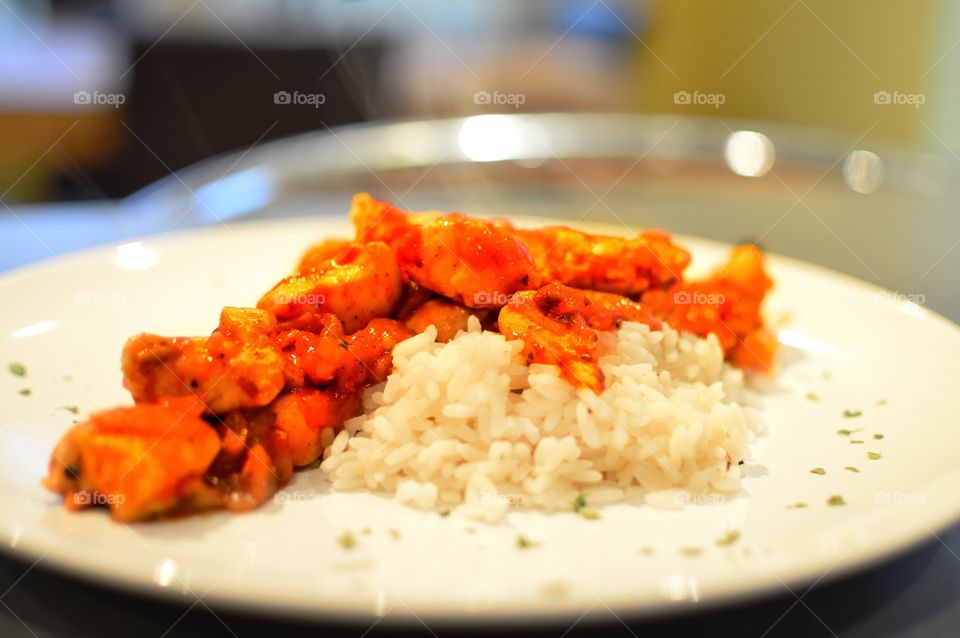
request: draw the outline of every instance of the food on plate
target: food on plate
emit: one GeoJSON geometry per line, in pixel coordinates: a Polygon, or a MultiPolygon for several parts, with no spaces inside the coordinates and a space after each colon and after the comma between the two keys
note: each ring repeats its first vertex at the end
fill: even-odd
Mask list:
{"type": "Polygon", "coordinates": [[[394,494],[399,501],[425,508],[454,508],[468,516],[494,522],[515,506],[595,512],[592,507],[632,497],[667,506],[674,491],[733,493],[739,487],[740,465],[757,427],[753,413],[740,405],[745,371],[770,374],[776,343],[763,324],[761,305],[772,284],[757,248],[743,245],[708,279],[696,281],[683,277],[691,256],[664,231],[650,230],[631,238],[595,235],[564,227],[521,228],[504,219],[473,218],[461,213],[409,212],[358,193],[350,210],[355,238],[326,238],[303,254],[294,272],[261,297],[256,308],[224,307],[217,329],[206,337],[133,336],[122,350],[123,381],[135,404],[98,412],[66,433],[53,452],[44,486],[62,496],[69,510],[104,504],[118,521],[141,521],[218,509],[249,511],[272,497],[300,469],[319,465],[337,489],[366,489],[394,494]]]}
{"type": "Polygon", "coordinates": [[[397,345],[392,356],[395,369],[384,386],[366,395],[363,414],[349,421],[326,451],[321,465],[336,490],[368,489],[392,494],[403,503],[426,509],[447,507],[472,518],[494,523],[515,507],[575,511],[578,497],[590,508],[627,499],[643,499],[656,506],[675,507],[683,500],[677,490],[731,494],[740,488],[740,465],[757,425],[751,412],[737,404],[743,385],[742,372],[726,365],[717,339],[682,335],[666,325],[661,332],[641,323],[624,322],[618,331],[601,331],[599,366],[607,386],[601,394],[567,381],[558,366],[525,362],[523,341],[484,330],[474,318],[467,332],[447,344],[438,343],[433,328],[397,345]]]}

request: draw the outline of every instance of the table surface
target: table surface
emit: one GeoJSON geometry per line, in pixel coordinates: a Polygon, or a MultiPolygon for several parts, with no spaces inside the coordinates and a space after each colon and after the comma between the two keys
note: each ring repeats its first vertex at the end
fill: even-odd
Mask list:
{"type": "MultiPolygon", "coordinates": [[[[716,633],[750,637],[804,636],[932,637],[957,635],[960,629],[960,524],[908,552],[867,570],[805,590],[785,590],[757,601],[665,619],[600,616],[576,623],[564,622],[552,626],[500,627],[496,632],[555,637],[586,635],[680,636],[716,633]]],[[[180,605],[148,599],[97,586],[47,570],[41,560],[33,564],[0,554],[0,636],[165,636],[251,636],[260,634],[290,636],[372,636],[394,634],[442,637],[484,633],[481,629],[437,624],[394,626],[388,618],[374,624],[345,625],[281,621],[208,607],[201,599],[180,605]]],[[[19,207],[0,213],[0,272],[63,253],[155,231],[150,223],[121,211],[117,203],[105,202],[74,205],[19,207]]]]}

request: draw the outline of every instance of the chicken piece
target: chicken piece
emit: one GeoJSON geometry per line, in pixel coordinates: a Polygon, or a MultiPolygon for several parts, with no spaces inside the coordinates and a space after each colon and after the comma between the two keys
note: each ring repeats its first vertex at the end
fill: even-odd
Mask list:
{"type": "Polygon", "coordinates": [[[762,302],[772,283],[764,268],[762,252],[754,246],[747,245],[735,248],[726,264],[705,281],[679,282],[666,291],[656,291],[644,296],[644,301],[655,313],[676,329],[704,336],[711,333],[716,335],[729,360],[739,367],[761,371],[769,371],[775,354],[776,340],[764,327],[761,311],[762,302]]]}
{"type": "Polygon", "coordinates": [[[500,332],[509,339],[522,339],[525,345],[523,353],[528,363],[541,363],[559,366],[563,377],[576,386],[584,386],[599,394],[604,389],[604,376],[599,366],[599,354],[597,330],[609,330],[619,326],[622,321],[642,322],[659,329],[660,323],[640,304],[615,294],[580,290],[553,283],[536,290],[519,292],[501,310],[498,319],[500,332]]]}
{"type": "Polygon", "coordinates": [[[393,318],[404,323],[424,304],[432,299],[437,298],[434,292],[419,286],[415,283],[411,281],[406,284],[401,300],[393,314],[393,318]]]}
{"type": "Polygon", "coordinates": [[[534,264],[523,244],[501,222],[469,217],[463,214],[407,213],[385,202],[377,201],[365,193],[355,196],[350,215],[356,230],[358,240],[387,242],[396,247],[401,268],[405,276],[421,287],[430,290],[470,308],[498,308],[504,305],[512,293],[535,286],[537,282],[534,264]]]}
{"type": "Polygon", "coordinates": [[[355,415],[362,405],[359,393],[345,393],[333,390],[323,390],[300,388],[282,395],[269,406],[245,414],[249,434],[248,443],[263,445],[282,483],[286,483],[292,475],[293,468],[309,465],[321,456],[323,449],[323,430],[338,428],[349,418],[355,415]]]}
{"type": "Polygon", "coordinates": [[[417,333],[422,333],[432,324],[437,330],[436,342],[445,343],[451,341],[458,333],[467,330],[469,316],[476,316],[482,322],[486,320],[491,311],[483,309],[469,309],[442,298],[435,298],[426,302],[414,311],[404,323],[406,327],[417,333]]]}
{"type": "Polygon", "coordinates": [[[296,272],[301,274],[313,271],[326,269],[343,256],[352,246],[354,242],[350,240],[340,239],[331,239],[322,241],[310,247],[302,257],[297,267],[296,272]]]}
{"type": "Polygon", "coordinates": [[[357,193],[352,199],[349,217],[354,227],[357,242],[371,242],[380,241],[395,246],[410,233],[413,228],[432,219],[436,218],[438,214],[429,212],[421,213],[404,211],[384,201],[374,199],[367,193],[357,193]]]}
{"type": "Polygon", "coordinates": [[[690,256],[687,251],[673,244],[668,234],[660,230],[648,230],[633,238],[593,235],[566,227],[556,226],[532,230],[518,229],[514,230],[532,256],[544,282],[557,282],[570,287],[610,292],[634,298],[651,289],[662,289],[681,279],[683,272],[690,262],[690,256]]]}
{"type": "Polygon", "coordinates": [[[293,388],[312,386],[336,389],[341,392],[354,392],[383,380],[390,372],[392,365],[391,351],[396,344],[414,334],[402,324],[390,319],[372,319],[363,330],[348,336],[344,334],[343,326],[334,314],[304,315],[301,320],[284,325],[284,330],[278,331],[277,342],[287,357],[287,386],[293,388]]]}
{"type": "Polygon", "coordinates": [[[666,231],[648,230],[633,238],[595,235],[560,226],[531,230],[517,229],[508,221],[470,218],[461,214],[407,213],[387,203],[374,200],[366,193],[355,196],[351,212],[358,239],[385,241],[397,248],[402,270],[412,281],[468,307],[498,308],[504,305],[512,293],[554,282],[573,287],[637,297],[648,290],[665,288],[680,280],[690,261],[689,253],[673,243],[666,231]]]}
{"type": "Polygon", "coordinates": [[[191,397],[165,399],[155,404],[143,404],[100,412],[68,431],[54,449],[43,485],[51,491],[63,495],[65,506],[72,511],[94,505],[108,505],[113,519],[126,522],[151,518],[171,511],[190,501],[194,495],[205,492],[204,474],[220,450],[220,441],[215,429],[202,419],[203,404],[191,397]]]}
{"type": "Polygon", "coordinates": [[[298,317],[305,312],[332,313],[340,318],[348,332],[362,329],[372,318],[389,316],[401,295],[403,282],[394,249],[381,241],[364,244],[355,244],[335,259],[310,271],[285,278],[259,300],[258,308],[269,311],[281,321],[298,317]]]}
{"type": "Polygon", "coordinates": [[[137,403],[153,402],[162,398],[194,395],[205,403],[210,412],[221,413],[236,409],[263,406],[273,400],[284,387],[284,355],[271,336],[277,322],[270,313],[255,309],[226,307],[222,310],[219,328],[209,337],[168,338],[149,334],[141,334],[128,340],[122,354],[123,383],[137,403]]]}
{"type": "Polygon", "coordinates": [[[535,267],[527,251],[517,239],[494,223],[486,220],[471,218],[458,212],[441,216],[419,225],[401,240],[398,247],[398,254],[403,272],[419,285],[471,308],[498,308],[504,305],[513,293],[536,285],[535,267]]]}
{"type": "Polygon", "coordinates": [[[411,337],[414,333],[402,324],[391,319],[374,319],[362,330],[354,333],[347,338],[347,350],[359,363],[366,375],[359,386],[351,386],[338,381],[337,387],[341,392],[355,391],[385,381],[392,370],[392,349],[399,343],[411,337]]]}

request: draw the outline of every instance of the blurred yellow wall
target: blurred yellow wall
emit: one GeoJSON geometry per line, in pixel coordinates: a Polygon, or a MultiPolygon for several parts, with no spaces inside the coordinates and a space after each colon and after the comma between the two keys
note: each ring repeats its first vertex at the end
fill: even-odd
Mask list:
{"type": "MultiPolygon", "coordinates": [[[[723,118],[753,118],[815,126],[848,132],[858,137],[876,122],[870,136],[903,143],[915,143],[924,136],[924,107],[874,104],[874,92],[883,91],[917,94],[928,90],[925,73],[939,54],[933,43],[935,0],[650,0],[651,28],[637,48],[639,70],[636,97],[641,110],[715,116],[723,118]],[[674,103],[675,91],[724,94],[722,107],[674,103]]],[[[933,96],[925,95],[928,105],[933,96]]]]}

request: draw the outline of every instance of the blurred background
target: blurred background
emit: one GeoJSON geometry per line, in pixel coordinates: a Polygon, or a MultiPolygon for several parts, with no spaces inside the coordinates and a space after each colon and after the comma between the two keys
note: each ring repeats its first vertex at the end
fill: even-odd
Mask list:
{"type": "Polygon", "coordinates": [[[960,90],[960,4],[946,0],[725,0],[558,0],[551,2],[396,0],[1,0],[0,10],[0,268],[8,268],[85,245],[197,224],[276,215],[343,211],[350,192],[361,188],[408,206],[447,207],[492,214],[509,212],[650,226],[729,241],[757,241],[766,248],[843,271],[894,291],[891,302],[927,306],[960,320],[954,274],[960,269],[960,226],[956,193],[960,122],[953,114],[960,90]]]}

